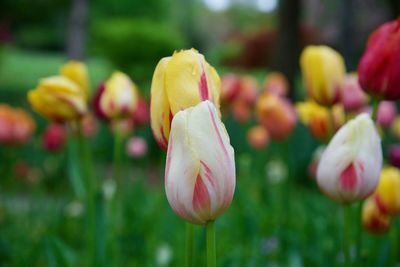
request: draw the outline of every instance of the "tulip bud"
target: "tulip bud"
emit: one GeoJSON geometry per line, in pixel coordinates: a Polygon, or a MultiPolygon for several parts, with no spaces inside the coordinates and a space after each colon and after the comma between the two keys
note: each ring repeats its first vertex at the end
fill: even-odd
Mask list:
{"type": "Polygon", "coordinates": [[[322,105],[331,105],[338,101],[340,97],[340,91],[343,85],[345,70],[344,60],[340,54],[331,48],[326,46],[308,46],[303,51],[300,58],[300,64],[308,95],[318,103],[322,105]]]}
{"type": "Polygon", "coordinates": [[[398,144],[394,145],[390,145],[388,148],[388,156],[390,164],[398,168],[400,168],[400,145],[398,144]]]}
{"type": "Polygon", "coordinates": [[[172,122],[167,155],[165,175],[165,187],[168,200],[174,211],[182,218],[194,224],[206,224],[209,220],[214,220],[224,212],[230,205],[233,197],[235,186],[235,173],[234,150],[230,144],[229,137],[214,105],[209,101],[204,101],[194,107],[188,108],[177,113],[172,122]]]}
{"type": "Polygon", "coordinates": [[[141,137],[133,137],[128,140],[126,148],[126,151],[129,156],[135,158],[140,158],[146,155],[148,150],[147,143],[145,139],[141,137]]]}
{"type": "Polygon", "coordinates": [[[390,226],[391,220],[389,216],[381,212],[376,205],[375,201],[371,198],[369,198],[364,202],[362,210],[362,223],[364,228],[370,232],[374,234],[382,234],[388,231],[388,230],[390,226]]]}
{"type": "Polygon", "coordinates": [[[21,109],[14,109],[12,116],[13,124],[13,133],[12,142],[16,144],[23,144],[29,141],[36,127],[33,119],[30,115],[30,114],[25,111],[21,109]]]}
{"type": "Polygon", "coordinates": [[[240,100],[235,100],[237,101],[234,101],[231,107],[231,109],[233,116],[235,120],[241,123],[243,123],[247,122],[250,118],[252,114],[252,110],[251,106],[244,101],[240,100]]]}
{"type": "Polygon", "coordinates": [[[315,138],[322,140],[327,140],[333,133],[332,128],[332,124],[330,116],[330,112],[328,108],[321,106],[316,103],[312,101],[308,101],[306,102],[301,102],[296,104],[296,110],[299,116],[300,121],[304,124],[308,126],[311,133],[315,138]]]}
{"type": "Polygon", "coordinates": [[[363,199],[369,196],[374,190],[378,182],[382,163],[382,153],[380,139],[373,122],[367,114],[363,113],[348,122],[335,134],[322,156],[317,171],[317,181],[320,188],[324,193],[336,201],[344,203],[349,203],[363,199]]]}
{"type": "Polygon", "coordinates": [[[282,73],[278,72],[273,72],[269,73],[264,82],[264,86],[263,87],[265,92],[268,92],[282,97],[287,96],[288,93],[289,83],[285,76],[282,73]]]}
{"type": "Polygon", "coordinates": [[[391,101],[381,101],[378,107],[377,116],[377,120],[378,124],[385,128],[386,128],[390,127],[395,118],[397,113],[397,109],[395,103],[391,101]]]}
{"type": "Polygon", "coordinates": [[[117,71],[113,73],[111,77],[105,82],[103,86],[100,86],[99,91],[95,98],[98,102],[94,103],[98,114],[102,117],[105,117],[109,120],[113,120],[124,119],[128,118],[132,116],[136,108],[138,99],[137,87],[126,74],[117,71]]]}
{"type": "Polygon", "coordinates": [[[400,139],[400,116],[396,116],[396,117],[392,123],[390,129],[392,134],[396,139],[400,139]]]}
{"type": "Polygon", "coordinates": [[[238,95],[240,91],[241,86],[241,82],[240,77],[234,74],[228,74],[224,76],[223,77],[221,83],[221,101],[228,103],[231,103],[238,95]]]}
{"type": "Polygon", "coordinates": [[[400,17],[399,19],[381,25],[377,30],[370,35],[366,48],[358,66],[358,71],[360,84],[364,91],[365,91],[371,95],[382,98],[386,100],[400,100],[400,67],[399,63],[400,59],[400,17]]]}
{"type": "Polygon", "coordinates": [[[382,170],[379,182],[374,194],[374,199],[378,208],[379,208],[381,212],[387,214],[391,216],[395,216],[400,214],[400,173],[399,169],[392,167],[386,167],[382,170]]]}
{"type": "Polygon", "coordinates": [[[151,88],[151,104],[150,108],[151,122],[154,137],[162,149],[167,149],[171,121],[173,117],[177,112],[196,105],[202,101],[207,100],[212,101],[219,111],[219,101],[221,86],[220,79],[215,69],[207,63],[203,55],[199,54],[195,49],[174,52],[173,56],[161,59],[156,68],[153,76],[151,88]]]}
{"type": "Polygon", "coordinates": [[[368,102],[368,96],[361,88],[358,81],[358,77],[357,74],[352,73],[354,74],[350,74],[346,75],[344,82],[344,86],[342,91],[341,94],[341,101],[344,107],[344,108],[347,112],[354,111],[358,111],[365,106],[368,102]]]}
{"type": "Polygon", "coordinates": [[[66,140],[66,136],[64,127],[60,124],[53,123],[48,126],[47,127],[44,132],[42,139],[42,143],[44,148],[49,151],[56,151],[60,149],[64,146],[66,140]]]}
{"type": "Polygon", "coordinates": [[[257,117],[261,125],[263,125],[268,131],[272,139],[283,140],[287,138],[291,133],[295,127],[297,118],[293,107],[289,101],[284,98],[268,93],[264,93],[258,100],[256,105],[256,109],[257,117]]]}
{"type": "Polygon", "coordinates": [[[267,145],[269,141],[269,134],[267,130],[262,126],[258,125],[251,128],[248,132],[247,136],[248,142],[252,148],[257,149],[257,150],[264,149],[267,145]]]}
{"type": "Polygon", "coordinates": [[[257,80],[253,77],[248,75],[241,77],[241,84],[240,91],[238,97],[241,101],[243,101],[249,105],[253,105],[257,99],[258,91],[257,87],[258,89],[257,80]]]}
{"type": "Polygon", "coordinates": [[[149,106],[144,97],[139,97],[136,109],[133,115],[133,119],[135,126],[137,126],[144,125],[148,123],[150,118],[149,117],[149,106]]]}

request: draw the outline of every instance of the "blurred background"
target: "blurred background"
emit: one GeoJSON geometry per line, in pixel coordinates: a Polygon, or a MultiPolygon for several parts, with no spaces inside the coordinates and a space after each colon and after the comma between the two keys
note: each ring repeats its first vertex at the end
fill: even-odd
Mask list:
{"type": "MultiPolygon", "coordinates": [[[[151,80],[156,63],[163,57],[170,56],[175,50],[196,48],[221,75],[231,73],[251,75],[260,86],[269,71],[280,71],[288,78],[290,92],[289,96],[294,101],[304,99],[304,92],[299,70],[299,55],[303,47],[309,44],[326,44],[336,49],[344,56],[348,73],[355,70],[369,34],[381,24],[400,15],[400,1],[396,0],[122,0],[115,1],[101,0],[0,0],[0,102],[27,109],[34,118],[36,127],[32,139],[22,146],[0,144],[0,266],[81,266],[83,205],[73,194],[71,177],[78,175],[76,167],[67,160],[70,150],[66,148],[51,153],[43,147],[43,134],[47,125],[46,120],[31,110],[26,99],[26,92],[35,87],[39,79],[56,74],[63,63],[70,59],[84,60],[88,65],[92,91],[116,69],[127,73],[138,86],[142,95],[149,101],[151,80]]],[[[344,257],[338,252],[340,227],[336,205],[321,194],[310,176],[308,167],[318,142],[310,136],[304,126],[298,125],[288,142],[271,142],[267,149],[255,150],[247,143],[246,133],[256,119],[238,120],[228,113],[224,120],[236,151],[238,184],[231,210],[218,221],[218,266],[340,266],[344,257]],[[288,204],[287,192],[278,185],[282,177],[288,177],[293,181],[291,194],[301,200],[288,204]],[[288,206],[292,211],[293,218],[281,223],[288,206]]],[[[123,266],[182,266],[184,231],[184,224],[171,210],[166,200],[163,187],[164,153],[157,147],[148,124],[135,128],[131,136],[139,137],[146,141],[146,153],[137,157],[125,152],[126,189],[124,193],[124,221],[118,239],[123,266]]],[[[97,175],[107,191],[106,177],[110,176],[112,137],[105,123],[96,122],[96,133],[91,140],[97,175]]],[[[365,237],[364,266],[389,266],[390,242],[384,237],[365,237]]],[[[205,241],[202,229],[196,230],[196,266],[203,266],[205,241]]]]}

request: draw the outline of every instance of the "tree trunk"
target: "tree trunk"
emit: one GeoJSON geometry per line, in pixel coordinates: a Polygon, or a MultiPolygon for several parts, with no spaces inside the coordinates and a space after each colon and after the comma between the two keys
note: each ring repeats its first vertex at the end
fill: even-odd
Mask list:
{"type": "Polygon", "coordinates": [[[354,54],[354,40],[353,36],[356,31],[354,28],[354,22],[353,20],[355,12],[354,11],[354,0],[341,0],[341,25],[340,41],[339,48],[341,53],[345,59],[347,69],[354,70],[356,66],[357,62],[352,57],[354,54]]]}
{"type": "Polygon", "coordinates": [[[277,70],[281,71],[288,79],[290,87],[289,95],[292,99],[295,97],[294,92],[294,87],[296,74],[298,71],[300,47],[300,26],[301,4],[301,0],[281,0],[279,6],[278,21],[279,25],[278,27],[279,31],[278,33],[276,61],[274,65],[276,66],[277,70]]]}
{"type": "Polygon", "coordinates": [[[85,53],[87,24],[88,6],[88,0],[73,0],[72,5],[69,21],[68,30],[67,49],[68,59],[82,60],[84,59],[85,53]]]}
{"type": "Polygon", "coordinates": [[[395,19],[400,16],[400,1],[398,0],[388,0],[392,15],[393,19],[395,19]]]}

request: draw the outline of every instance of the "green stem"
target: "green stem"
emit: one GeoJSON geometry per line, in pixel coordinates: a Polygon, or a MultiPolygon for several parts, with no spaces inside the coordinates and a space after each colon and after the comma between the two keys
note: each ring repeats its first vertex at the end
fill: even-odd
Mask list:
{"type": "Polygon", "coordinates": [[[216,254],[215,235],[215,226],[214,221],[208,221],[206,225],[207,246],[207,267],[216,267],[216,254]]]}
{"type": "Polygon", "coordinates": [[[343,217],[344,221],[343,228],[343,250],[345,263],[344,265],[345,267],[349,267],[351,266],[350,249],[350,212],[351,214],[350,205],[347,204],[343,206],[343,217]]]}
{"type": "Polygon", "coordinates": [[[357,206],[357,237],[356,242],[357,260],[357,264],[358,266],[362,266],[362,224],[362,202],[359,202],[357,206]]]}
{"type": "Polygon", "coordinates": [[[186,246],[185,265],[187,267],[192,267],[193,265],[193,226],[191,223],[187,222],[186,225],[186,246]]]}
{"type": "Polygon", "coordinates": [[[378,108],[380,101],[380,99],[376,98],[375,97],[372,101],[372,109],[371,118],[375,123],[377,119],[377,117],[378,108]]]}
{"type": "Polygon", "coordinates": [[[95,241],[96,231],[96,217],[95,194],[96,186],[94,177],[93,173],[91,153],[89,148],[88,143],[82,132],[82,129],[79,122],[78,133],[79,149],[81,161],[81,170],[82,174],[81,176],[84,181],[85,187],[85,196],[87,215],[86,235],[87,247],[89,266],[99,266],[95,264],[96,255],[95,241]]]}
{"type": "Polygon", "coordinates": [[[122,134],[121,134],[116,131],[114,135],[113,168],[112,174],[112,178],[115,183],[116,187],[112,200],[110,209],[108,213],[109,214],[108,218],[110,226],[110,232],[109,245],[111,257],[110,258],[113,266],[119,267],[118,253],[119,249],[118,242],[118,226],[120,223],[121,213],[120,206],[121,202],[120,193],[121,187],[120,183],[121,177],[121,171],[122,153],[123,143],[124,139],[122,134]]]}
{"type": "Polygon", "coordinates": [[[390,233],[391,245],[391,262],[390,266],[396,266],[397,261],[398,247],[398,226],[396,223],[396,221],[394,221],[392,225],[392,228],[390,233]]]}

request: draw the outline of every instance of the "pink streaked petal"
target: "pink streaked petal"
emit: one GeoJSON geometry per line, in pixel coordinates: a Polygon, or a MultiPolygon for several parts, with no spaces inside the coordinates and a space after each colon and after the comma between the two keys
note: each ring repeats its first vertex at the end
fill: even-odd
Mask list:
{"type": "Polygon", "coordinates": [[[202,101],[207,100],[209,99],[208,88],[207,79],[205,71],[203,65],[202,66],[202,72],[201,74],[199,83],[200,95],[202,101]]]}
{"type": "Polygon", "coordinates": [[[228,152],[223,142],[221,134],[218,129],[214,115],[214,113],[211,108],[210,105],[207,105],[208,111],[209,109],[209,114],[210,114],[213,126],[214,129],[217,135],[219,144],[220,144],[223,151],[225,157],[229,157],[229,156],[228,152]]]}
{"type": "Polygon", "coordinates": [[[343,171],[340,176],[340,185],[343,191],[351,192],[355,190],[358,182],[358,178],[356,169],[352,163],[346,167],[343,171]]]}
{"type": "Polygon", "coordinates": [[[210,213],[211,207],[210,195],[200,175],[198,175],[196,181],[194,189],[193,194],[192,204],[195,212],[197,212],[201,214],[206,213],[210,213]]]}

